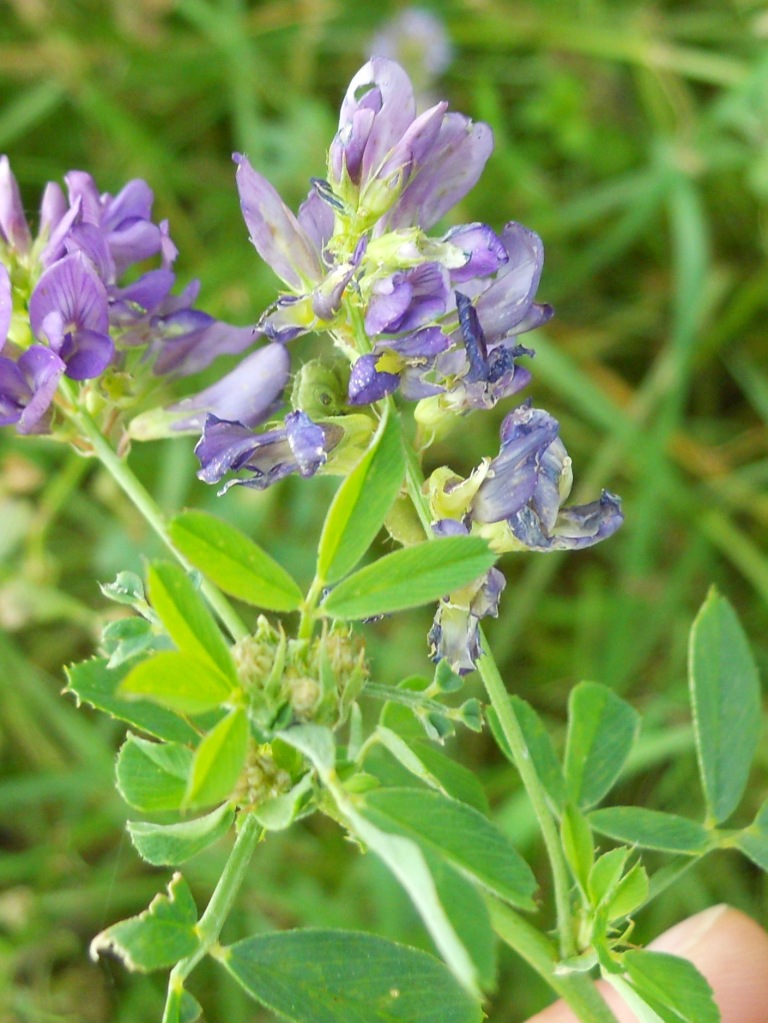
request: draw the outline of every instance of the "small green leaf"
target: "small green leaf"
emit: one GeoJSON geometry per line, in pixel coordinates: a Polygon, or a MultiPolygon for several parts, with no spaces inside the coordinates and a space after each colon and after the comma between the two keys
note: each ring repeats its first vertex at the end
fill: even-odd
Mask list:
{"type": "Polygon", "coordinates": [[[220,720],[201,742],[195,753],[184,803],[189,807],[203,806],[220,802],[231,795],[241,773],[247,752],[249,729],[247,714],[243,708],[237,708],[220,720]]]}
{"type": "Polygon", "coordinates": [[[196,510],[183,512],[172,519],[169,525],[169,533],[174,543],[190,562],[227,594],[254,606],[276,612],[288,612],[296,610],[302,602],[302,593],[295,581],[280,565],[240,530],[205,512],[196,510]]]}
{"type": "Polygon", "coordinates": [[[237,684],[237,676],[229,648],[202,597],[187,573],[180,566],[167,562],[160,562],[152,564],[148,571],[148,584],[152,605],[169,635],[180,651],[196,659],[210,664],[233,683],[237,684]]]}
{"type": "Polygon", "coordinates": [[[650,890],[649,878],[647,872],[641,863],[636,863],[634,867],[624,876],[618,884],[608,906],[608,920],[615,920],[627,916],[639,908],[647,901],[650,890]]]}
{"type": "Polygon", "coordinates": [[[110,670],[106,658],[94,658],[65,669],[68,685],[65,691],[74,694],[78,704],[84,702],[159,739],[178,742],[196,742],[198,735],[191,725],[172,712],[147,700],[125,699],[119,695],[119,687],[129,670],[129,666],[125,664],[110,670]]]}
{"type": "Polygon", "coordinates": [[[612,896],[623,874],[630,851],[627,847],[619,847],[603,854],[596,859],[589,873],[587,888],[591,904],[596,907],[612,896]]]}
{"type": "Polygon", "coordinates": [[[318,551],[317,575],[323,582],[333,583],[350,573],[376,537],[403,481],[405,466],[399,420],[385,415],[381,422],[370,447],[354,469],[340,486],[328,511],[323,528],[318,551]]]}
{"type": "Polygon", "coordinates": [[[720,1017],[711,989],[703,976],[689,960],[665,953],[646,950],[629,950],[622,955],[622,962],[626,975],[633,987],[653,1010],[667,1023],[719,1023],[720,1017]]]}
{"type": "Polygon", "coordinates": [[[618,777],[635,740],[639,727],[639,715],[632,707],[606,687],[596,683],[582,682],[571,691],[569,702],[569,722],[565,758],[565,774],[571,799],[582,809],[588,808],[599,802],[608,792],[618,777]]]}
{"type": "Polygon", "coordinates": [[[146,813],[153,813],[179,809],[182,803],[193,756],[192,750],[185,746],[172,742],[156,743],[129,734],[118,755],[116,767],[117,788],[124,800],[132,807],[146,813]]]}
{"type": "Polygon", "coordinates": [[[689,646],[690,692],[700,773],[709,812],[716,823],[724,821],[733,813],[741,799],[760,736],[762,718],[759,678],[746,636],[731,605],[712,588],[692,627],[689,646]]]}
{"type": "Polygon", "coordinates": [[[763,870],[768,871],[768,799],[760,809],[752,825],[741,832],[737,841],[738,848],[763,870]]]}
{"type": "Polygon", "coordinates": [[[168,886],[168,894],[158,894],[147,909],[137,916],[112,925],[93,939],[90,948],[91,957],[95,959],[103,952],[116,954],[130,971],[145,972],[170,967],[196,950],[200,941],[196,931],[197,911],[189,886],[180,874],[176,872],[168,886]]]}
{"type": "Polygon", "coordinates": [[[143,697],[175,711],[188,714],[199,714],[219,707],[231,696],[233,688],[232,682],[215,668],[210,660],[200,660],[189,654],[178,651],[163,651],[141,662],[131,669],[120,685],[119,691],[121,695],[143,697]]]}
{"type": "Polygon", "coordinates": [[[593,837],[591,828],[586,818],[579,809],[571,804],[566,804],[561,821],[561,835],[565,856],[575,879],[583,893],[587,892],[590,874],[593,866],[595,850],[593,837]]]}
{"type": "Polygon", "coordinates": [[[369,934],[324,930],[305,930],[265,934],[245,939],[222,950],[221,960],[226,969],[254,999],[292,1023],[481,1023],[483,1014],[479,1003],[466,993],[443,964],[428,954],[369,934]]]}
{"type": "Polygon", "coordinates": [[[300,781],[287,792],[272,798],[258,805],[252,812],[264,829],[274,831],[285,830],[295,821],[301,812],[305,808],[313,789],[313,777],[311,773],[307,773],[300,781]]]}
{"type": "Polygon", "coordinates": [[[595,830],[620,841],[647,848],[676,853],[699,855],[707,851],[711,844],[711,835],[702,825],[681,816],[639,807],[607,807],[590,812],[589,822],[595,830]]]}
{"type": "MultiPolygon", "coordinates": [[[[566,796],[565,782],[562,769],[550,736],[533,707],[518,696],[512,695],[509,699],[521,728],[531,760],[550,801],[557,812],[561,812],[566,796]]],[[[502,751],[513,764],[514,758],[501,728],[495,709],[489,706],[486,713],[494,738],[502,751]]]]}
{"type": "Polygon", "coordinates": [[[333,618],[359,619],[419,606],[434,601],[484,574],[494,564],[495,556],[483,539],[463,536],[437,539],[396,551],[361,569],[335,587],[321,605],[321,610],[333,618]]]}
{"type": "Polygon", "coordinates": [[[531,870],[506,837],[480,813],[468,806],[435,792],[418,789],[399,788],[377,790],[366,794],[362,806],[363,815],[381,829],[408,837],[429,853],[436,853],[461,872],[504,900],[524,909],[535,909],[532,896],[538,886],[531,870]]]}
{"type": "Polygon", "coordinates": [[[226,803],[204,816],[193,820],[167,825],[145,822],[127,822],[127,827],[133,844],[142,858],[151,864],[176,866],[196,855],[228,832],[234,819],[234,809],[226,803]]]}
{"type": "Polygon", "coordinates": [[[310,724],[296,726],[278,733],[277,737],[302,753],[321,773],[332,770],[335,762],[336,751],[332,733],[329,729],[319,725],[310,724]]]}

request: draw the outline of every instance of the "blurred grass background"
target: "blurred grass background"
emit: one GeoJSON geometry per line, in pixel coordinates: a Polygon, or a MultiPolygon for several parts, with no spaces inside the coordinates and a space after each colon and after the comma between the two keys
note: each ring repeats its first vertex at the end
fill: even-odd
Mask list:
{"type": "MultiPolygon", "coordinates": [[[[511,687],[533,702],[561,735],[569,686],[585,677],[612,685],[645,714],[643,737],[617,799],[698,815],[700,808],[686,704],[685,658],[688,627],[711,582],[729,597],[742,617],[763,670],[768,662],[768,430],[768,12],[756,0],[538,0],[450,0],[432,4],[453,41],[453,60],[435,88],[455,108],[492,124],[497,145],[484,177],[453,218],[501,224],[515,218],[543,235],[547,255],[540,297],[555,304],[558,315],[535,340],[533,399],[556,415],[574,464],[579,501],[607,486],[625,498],[626,524],[617,538],[584,554],[507,557],[508,586],[499,619],[488,630],[511,687]]],[[[322,169],[346,82],[366,57],[371,34],[405,5],[347,0],[111,0],[6,0],[0,3],[0,150],[9,154],[31,213],[44,183],[75,167],[90,170],[101,189],[115,193],[130,176],[146,177],[180,250],[179,276],[202,278],[203,307],[234,322],[251,323],[272,297],[275,280],[252,251],[239,212],[229,153],[242,149],[294,205],[322,169]]],[[[144,907],[168,875],[142,866],[122,833],[127,810],[113,791],[112,759],[123,729],[60,698],[63,664],[91,653],[106,609],[96,584],[158,552],[153,539],[107,477],[63,447],[2,432],[0,445],[0,1023],[122,1023],[160,1018],[162,979],[127,977],[118,965],[87,961],[87,940],[104,925],[144,907]]],[[[305,924],[365,927],[411,942],[424,942],[405,900],[377,864],[351,850],[330,823],[321,820],[263,845],[229,934],[305,924]]],[[[333,480],[291,481],[264,494],[232,492],[221,502],[196,479],[190,441],[136,447],[132,462],[164,509],[204,504],[245,528],[305,581],[311,576],[312,545],[333,480]]],[[[690,912],[726,899],[768,924],[766,879],[735,855],[721,852],[684,877],[637,921],[641,941],[690,912]]],[[[513,773],[486,737],[462,736],[451,747],[487,784],[498,820],[547,879],[536,837],[513,773]]],[[[370,629],[376,676],[387,682],[425,667],[427,617],[415,614],[370,629]]],[[[502,410],[472,420],[428,457],[464,472],[497,447],[502,410]]],[[[524,967],[503,955],[499,988],[489,1010],[493,1023],[520,1023],[546,995],[524,967]]],[[[203,967],[191,981],[212,1022],[265,1019],[214,969],[203,967]]],[[[187,873],[203,905],[227,852],[220,848],[193,861],[187,873]]],[[[746,823],[766,794],[768,751],[764,744],[740,823],[746,823]]]]}

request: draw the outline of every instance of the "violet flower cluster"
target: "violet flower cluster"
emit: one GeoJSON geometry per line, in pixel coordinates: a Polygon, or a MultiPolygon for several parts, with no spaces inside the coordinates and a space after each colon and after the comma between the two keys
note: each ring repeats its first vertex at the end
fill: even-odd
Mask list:
{"type": "Polygon", "coordinates": [[[145,181],[132,180],[115,196],[99,193],[91,175],[75,170],[65,176],[66,192],[56,183],[48,183],[43,192],[37,237],[33,237],[25,215],[19,188],[6,156],[0,157],[0,425],[12,425],[24,435],[51,431],[55,396],[63,377],[79,383],[101,380],[108,398],[116,404],[128,399],[132,381],[124,370],[134,354],[156,374],[190,374],[208,365],[217,354],[242,352],[253,340],[253,329],[230,326],[193,307],[200,287],[196,281],[174,296],[175,275],[171,269],[178,251],[169,237],[167,221],[156,224],[152,219],[153,194],[145,181]],[[134,271],[130,283],[122,283],[127,271],[134,271]],[[147,260],[155,260],[159,265],[145,270],[147,260]]]}
{"type": "MultiPolygon", "coordinates": [[[[241,155],[235,156],[240,204],[253,245],[282,281],[285,289],[256,325],[266,340],[240,375],[232,373],[225,388],[252,396],[253,415],[236,419],[208,414],[196,449],[204,481],[263,489],[289,473],[344,472],[355,449],[361,454],[376,423],[375,404],[395,394],[412,403],[422,434],[440,431],[444,423],[512,397],[531,381],[530,370],[518,361],[534,354],[518,339],[550,318],[552,307],[535,301],[543,263],[542,243],[535,233],[512,221],[499,234],[484,223],[459,224],[436,236],[428,233],[471,191],[492,151],[491,130],[437,103],[418,115],[413,89],[403,69],[392,60],[374,56],[352,79],[341,107],[338,130],[330,146],[326,178],[314,180],[307,198],[294,216],[268,181],[241,155]],[[307,333],[327,333],[336,349],[298,369],[286,418],[258,431],[260,409],[272,408],[276,381],[288,372],[286,346],[307,333]]],[[[445,466],[431,475],[427,488],[436,535],[480,534],[500,553],[515,550],[548,551],[589,547],[615,532],[622,520],[619,500],[607,492],[590,505],[564,506],[571,487],[570,463],[553,417],[527,403],[509,413],[502,424],[500,452],[462,481],[445,466]]],[[[479,620],[496,614],[505,579],[497,568],[441,602],[429,637],[434,658],[446,658],[456,672],[471,671],[480,653],[479,620]]]]}

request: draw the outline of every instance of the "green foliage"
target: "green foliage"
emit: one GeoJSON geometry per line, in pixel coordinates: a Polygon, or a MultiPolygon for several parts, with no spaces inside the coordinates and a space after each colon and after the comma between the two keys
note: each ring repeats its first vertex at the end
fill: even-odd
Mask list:
{"type": "Polygon", "coordinates": [[[248,748],[249,727],[247,714],[243,708],[236,708],[220,720],[203,738],[196,750],[193,759],[183,805],[190,808],[210,805],[230,796],[242,771],[248,748]]]}
{"type": "Polygon", "coordinates": [[[254,606],[273,611],[288,612],[298,608],[302,599],[301,591],[288,573],[270,556],[239,530],[220,519],[201,511],[187,511],[174,517],[169,524],[169,533],[174,543],[190,562],[226,593],[254,606]]]}
{"type": "Polygon", "coordinates": [[[346,619],[358,619],[399,611],[435,601],[441,596],[478,578],[493,565],[495,558],[483,539],[466,537],[451,537],[438,539],[393,552],[351,575],[333,589],[321,604],[321,610],[329,616],[346,619]]]}
{"type": "Polygon", "coordinates": [[[318,550],[317,576],[324,583],[334,583],[351,572],[377,535],[402,484],[405,471],[401,432],[397,419],[384,415],[369,449],[355,468],[342,483],[326,515],[318,550]]]}
{"type": "Polygon", "coordinates": [[[664,953],[642,950],[629,950],[620,957],[629,983],[617,985],[615,976],[608,974],[607,979],[626,997],[633,992],[641,996],[642,1001],[626,999],[638,1016],[640,1023],[656,1023],[659,1019],[664,1023],[719,1023],[720,1014],[714,1002],[710,987],[693,964],[682,958],[664,953]]]}
{"type": "Polygon", "coordinates": [[[588,821],[596,831],[616,839],[646,848],[669,852],[702,855],[710,847],[711,834],[704,826],[681,816],[641,807],[606,807],[590,812],[588,821]]]}
{"type": "Polygon", "coordinates": [[[170,563],[156,563],[149,566],[148,574],[149,593],[152,605],[168,634],[183,655],[207,664],[233,685],[238,682],[229,648],[199,592],[188,575],[180,566],[170,563]]]}
{"type": "Polygon", "coordinates": [[[156,743],[129,734],[119,753],[116,768],[116,781],[119,793],[130,806],[143,812],[152,813],[179,809],[183,801],[194,752],[188,747],[175,742],[156,743]]]}
{"type": "Polygon", "coordinates": [[[604,686],[584,681],[572,690],[569,700],[569,721],[564,768],[570,798],[581,808],[587,808],[597,803],[606,795],[619,775],[635,741],[639,727],[639,716],[628,704],[604,686]]]}
{"type": "Polygon", "coordinates": [[[717,824],[732,815],[742,797],[762,729],[760,687],[757,671],[746,637],[736,615],[728,601],[712,589],[691,630],[689,657],[691,697],[701,778],[710,815],[717,824]]]}
{"type": "Polygon", "coordinates": [[[123,679],[119,687],[119,694],[128,697],[141,697],[183,714],[199,714],[215,709],[225,702],[232,692],[232,681],[215,667],[210,660],[203,660],[185,652],[175,651],[162,651],[134,666],[123,679]]]}
{"type": "Polygon", "coordinates": [[[226,803],[202,817],[174,824],[162,825],[149,822],[128,822],[127,827],[134,846],[143,859],[156,866],[167,865],[175,866],[185,862],[215,842],[229,831],[234,819],[234,810],[226,803]]]}
{"type": "Polygon", "coordinates": [[[137,916],[113,925],[102,932],[93,941],[90,949],[93,956],[107,952],[117,955],[129,970],[145,972],[172,966],[179,960],[195,951],[199,942],[195,927],[197,922],[197,910],[189,887],[182,876],[176,872],[168,886],[168,895],[158,894],[147,909],[137,916]]]}
{"type": "Polygon", "coordinates": [[[423,849],[437,854],[463,873],[511,904],[527,909],[534,909],[532,897],[537,885],[530,869],[505,836],[482,815],[472,808],[438,793],[415,789],[393,789],[374,790],[365,795],[361,813],[383,830],[407,836],[423,849]]]}
{"type": "Polygon", "coordinates": [[[461,1023],[479,1023],[483,1016],[480,1006],[464,992],[441,963],[423,952],[366,934],[317,930],[304,930],[260,935],[242,940],[221,950],[221,961],[229,973],[258,1001],[292,1023],[461,1023]]]}

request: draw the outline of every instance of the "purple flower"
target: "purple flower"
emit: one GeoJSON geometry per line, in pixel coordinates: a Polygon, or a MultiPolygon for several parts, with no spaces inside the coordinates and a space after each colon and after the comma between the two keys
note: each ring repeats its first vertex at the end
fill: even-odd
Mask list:
{"type": "Polygon", "coordinates": [[[201,464],[198,476],[207,483],[217,483],[229,473],[244,473],[248,475],[229,480],[218,493],[222,494],[232,486],[239,484],[258,489],[265,489],[286,475],[297,472],[303,476],[312,476],[326,461],[329,453],[342,438],[342,428],[330,423],[322,424],[314,423],[304,412],[296,411],[285,416],[284,426],[257,435],[241,423],[224,421],[211,415],[206,419],[202,437],[194,450],[201,464]]]}
{"type": "MultiPolygon", "coordinates": [[[[486,574],[472,584],[440,600],[428,638],[432,658],[435,662],[445,658],[454,672],[463,676],[474,669],[477,659],[482,652],[479,635],[479,623],[484,617],[497,617],[500,596],[507,583],[499,569],[491,568],[486,574]]],[[[438,536],[455,535],[465,535],[469,532],[466,526],[453,520],[443,520],[432,527],[438,536]]]]}
{"type": "Polygon", "coordinates": [[[607,491],[596,501],[586,505],[562,507],[570,491],[572,482],[571,461],[559,436],[559,423],[549,414],[526,403],[509,413],[502,424],[500,454],[491,461],[468,509],[469,517],[499,550],[527,549],[544,552],[589,547],[612,535],[623,522],[619,499],[607,491]]]}
{"type": "Polygon", "coordinates": [[[66,368],[65,363],[53,350],[40,345],[33,345],[15,361],[0,355],[0,426],[15,425],[18,432],[22,434],[42,433],[47,431],[50,418],[50,406],[62,375],[66,368]]]}

